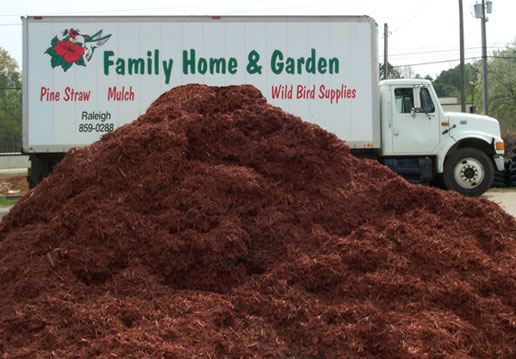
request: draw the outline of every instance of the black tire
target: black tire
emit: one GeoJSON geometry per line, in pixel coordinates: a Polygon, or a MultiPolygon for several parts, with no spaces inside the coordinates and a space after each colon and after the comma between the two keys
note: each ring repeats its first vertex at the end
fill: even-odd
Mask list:
{"type": "Polygon", "coordinates": [[[514,165],[514,164],[516,161],[516,154],[513,154],[511,158],[511,159],[513,163],[513,167],[514,165]]]}
{"type": "Polygon", "coordinates": [[[445,190],[447,190],[447,188],[444,182],[443,177],[442,175],[436,175],[430,182],[430,184],[431,186],[445,190]]]}
{"type": "Polygon", "coordinates": [[[494,181],[491,187],[496,188],[505,188],[506,186],[507,185],[503,182],[498,181],[494,181]]]}
{"type": "Polygon", "coordinates": [[[516,146],[515,146],[513,147],[512,148],[512,152],[516,154],[516,146]]]}
{"type": "Polygon", "coordinates": [[[33,188],[52,172],[52,163],[35,155],[30,155],[31,166],[28,170],[27,180],[29,189],[33,188]]]}
{"type": "Polygon", "coordinates": [[[31,165],[28,171],[27,180],[29,188],[33,188],[43,180],[43,179],[51,174],[55,165],[60,162],[64,155],[64,153],[59,153],[55,154],[46,154],[42,155],[38,154],[33,154],[29,155],[31,165]]]}
{"type": "Polygon", "coordinates": [[[516,167],[511,169],[507,172],[512,176],[513,175],[516,175],[516,167]]]}
{"type": "Polygon", "coordinates": [[[445,161],[443,179],[448,189],[453,190],[464,195],[471,196],[479,196],[488,190],[493,183],[495,170],[493,162],[484,152],[475,148],[462,148],[451,154],[445,161]]]}

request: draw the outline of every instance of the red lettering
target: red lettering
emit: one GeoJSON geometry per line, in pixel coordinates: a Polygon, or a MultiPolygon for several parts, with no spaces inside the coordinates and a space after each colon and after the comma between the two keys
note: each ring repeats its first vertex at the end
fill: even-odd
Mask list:
{"type": "Polygon", "coordinates": [[[107,100],[110,101],[134,101],[135,97],[135,94],[132,88],[132,86],[130,86],[129,90],[126,90],[125,86],[123,86],[120,90],[115,86],[113,87],[109,87],[108,89],[107,100]]]}
{"type": "Polygon", "coordinates": [[[56,91],[50,91],[50,89],[46,87],[41,87],[40,94],[40,102],[46,101],[47,102],[56,102],[60,100],[60,92],[56,91]]]}
{"type": "Polygon", "coordinates": [[[78,91],[69,87],[65,87],[65,92],[64,101],[80,102],[89,101],[91,93],[91,91],[78,91]]]}

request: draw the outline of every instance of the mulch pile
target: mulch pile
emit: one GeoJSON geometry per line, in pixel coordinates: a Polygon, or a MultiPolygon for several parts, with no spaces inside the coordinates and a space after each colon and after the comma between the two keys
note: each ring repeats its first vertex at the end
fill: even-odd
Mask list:
{"type": "Polygon", "coordinates": [[[355,159],[343,141],[317,127],[267,104],[260,92],[251,86],[213,88],[197,84],[175,88],[158,98],[139,119],[108,134],[90,146],[70,151],[50,176],[20,200],[0,225],[0,347],[3,358],[399,358],[516,358],[516,222],[494,204],[482,199],[466,198],[455,193],[409,184],[375,161],[355,159]]]}

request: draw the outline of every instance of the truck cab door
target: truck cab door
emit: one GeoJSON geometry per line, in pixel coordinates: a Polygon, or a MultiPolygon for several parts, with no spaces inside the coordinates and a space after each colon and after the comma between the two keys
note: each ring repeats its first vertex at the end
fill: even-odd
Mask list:
{"type": "Polygon", "coordinates": [[[427,87],[408,87],[398,87],[393,89],[394,102],[392,117],[393,123],[392,128],[393,150],[393,154],[433,154],[440,141],[439,126],[439,112],[427,87]]]}

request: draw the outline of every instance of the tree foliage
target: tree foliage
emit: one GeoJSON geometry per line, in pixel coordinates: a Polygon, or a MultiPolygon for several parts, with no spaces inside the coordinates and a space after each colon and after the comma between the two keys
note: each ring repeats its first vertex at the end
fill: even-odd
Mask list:
{"type": "MultiPolygon", "coordinates": [[[[440,74],[436,79],[433,84],[438,97],[457,97],[459,102],[461,93],[460,89],[461,85],[460,69],[460,65],[455,67],[455,68],[443,71],[440,74]]],[[[478,64],[465,64],[465,82],[466,102],[471,103],[475,103],[481,100],[478,85],[480,72],[478,64]]]]}
{"type": "Polygon", "coordinates": [[[22,116],[21,99],[21,81],[17,63],[9,54],[6,50],[0,48],[0,152],[21,151],[22,116]]]}
{"type": "MultiPolygon", "coordinates": [[[[397,79],[401,78],[401,74],[399,70],[395,68],[392,64],[388,63],[387,66],[388,74],[388,78],[391,79],[397,79]]],[[[380,75],[380,80],[384,80],[384,65],[383,63],[379,65],[380,75]]]]}
{"type": "Polygon", "coordinates": [[[504,49],[493,53],[493,58],[488,65],[488,78],[489,114],[498,119],[501,125],[503,134],[507,135],[516,133],[516,40],[504,49]]]}
{"type": "MultiPolygon", "coordinates": [[[[499,120],[503,136],[516,136],[516,41],[511,44],[507,45],[504,50],[494,51],[492,58],[488,61],[488,95],[489,115],[499,120]]],[[[481,60],[474,63],[465,65],[465,75],[466,97],[467,102],[476,104],[477,108],[481,108],[482,96],[482,81],[481,60]]],[[[460,102],[460,66],[456,66],[455,68],[444,71],[442,71],[433,84],[437,94],[440,97],[457,97],[460,102]]]]}

